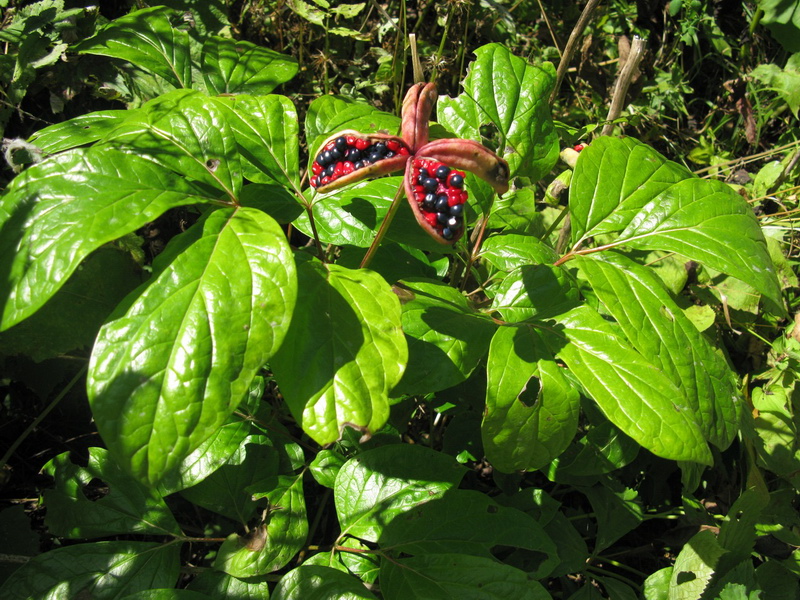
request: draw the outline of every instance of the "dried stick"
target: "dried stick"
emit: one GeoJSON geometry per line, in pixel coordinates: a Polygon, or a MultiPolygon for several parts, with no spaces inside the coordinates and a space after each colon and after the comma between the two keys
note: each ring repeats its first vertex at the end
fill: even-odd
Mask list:
{"type": "Polygon", "coordinates": [[[550,98],[550,105],[554,102],[573,56],[576,50],[580,36],[590,20],[593,13],[600,1],[601,0],[588,0],[586,5],[570,35],[566,45],[557,69],[557,74],[556,83],[550,98]]]}
{"type": "Polygon", "coordinates": [[[613,122],[621,113],[630,84],[634,75],[643,56],[645,47],[645,41],[638,36],[634,36],[627,59],[622,67],[616,80],[612,94],[612,100],[607,117],[607,121],[602,130],[601,135],[610,135],[613,130],[613,122]]]}

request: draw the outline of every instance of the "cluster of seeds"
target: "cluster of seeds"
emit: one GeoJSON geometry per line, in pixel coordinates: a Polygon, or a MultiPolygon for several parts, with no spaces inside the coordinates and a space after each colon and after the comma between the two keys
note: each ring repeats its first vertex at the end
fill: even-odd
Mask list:
{"type": "Polygon", "coordinates": [[[397,140],[389,140],[372,142],[368,139],[347,135],[338,137],[325,145],[317,156],[312,166],[313,175],[309,182],[312,187],[324,186],[343,176],[382,160],[392,158],[399,155],[410,155],[409,149],[397,140]]]}
{"type": "Polygon", "coordinates": [[[464,180],[464,172],[454,170],[438,161],[427,159],[414,159],[412,173],[415,197],[426,221],[445,239],[450,240],[458,235],[463,225],[464,204],[469,196],[463,188],[464,180]]]}

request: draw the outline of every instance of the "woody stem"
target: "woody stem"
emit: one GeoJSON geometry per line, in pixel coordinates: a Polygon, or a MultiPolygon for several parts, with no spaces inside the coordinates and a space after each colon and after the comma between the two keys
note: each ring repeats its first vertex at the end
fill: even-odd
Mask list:
{"type": "Polygon", "coordinates": [[[367,268],[378,248],[396,213],[402,201],[404,192],[404,182],[401,182],[387,213],[384,218],[378,231],[372,243],[360,264],[360,268],[367,268]]]}

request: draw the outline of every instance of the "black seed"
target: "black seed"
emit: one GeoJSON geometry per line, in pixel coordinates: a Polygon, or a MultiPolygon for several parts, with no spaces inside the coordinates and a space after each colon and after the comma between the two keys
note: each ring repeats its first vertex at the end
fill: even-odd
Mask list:
{"type": "Polygon", "coordinates": [[[355,162],[354,163],[354,169],[360,169],[364,167],[365,166],[365,162],[360,160],[355,162]]]}
{"type": "Polygon", "coordinates": [[[395,156],[395,153],[391,151],[388,151],[385,156],[386,159],[391,158],[395,156]]]}
{"type": "Polygon", "coordinates": [[[422,182],[422,186],[428,191],[432,192],[436,190],[438,186],[438,181],[433,178],[427,178],[422,182]]]}
{"type": "Polygon", "coordinates": [[[375,152],[377,152],[380,156],[384,156],[386,154],[387,150],[385,143],[381,142],[377,142],[373,147],[375,152]]]}
{"type": "Polygon", "coordinates": [[[327,153],[323,152],[317,156],[316,161],[320,166],[325,167],[330,161],[329,155],[326,159],[326,154],[327,153]]]}
{"type": "Polygon", "coordinates": [[[454,233],[450,228],[447,227],[443,228],[443,229],[441,233],[442,237],[449,240],[450,239],[454,236],[454,233]]]}
{"type": "Polygon", "coordinates": [[[464,208],[464,204],[456,204],[450,207],[450,214],[454,216],[459,216],[463,215],[464,208]]]}
{"type": "Polygon", "coordinates": [[[329,151],[332,158],[334,161],[338,161],[344,157],[344,153],[337,148],[335,148],[329,151]]]}
{"type": "Polygon", "coordinates": [[[450,217],[447,213],[441,212],[437,212],[437,221],[443,225],[447,223],[450,218],[450,217]]]}
{"type": "Polygon", "coordinates": [[[319,183],[319,178],[316,176],[315,176],[311,178],[310,183],[312,187],[318,187],[319,183]]]}
{"type": "Polygon", "coordinates": [[[344,137],[340,137],[335,140],[335,146],[340,152],[344,153],[347,149],[348,148],[346,138],[344,137]]]}
{"type": "Polygon", "coordinates": [[[361,152],[356,148],[351,148],[347,150],[345,155],[346,159],[352,162],[357,161],[361,159],[361,152]]]}
{"type": "Polygon", "coordinates": [[[438,167],[435,172],[435,176],[439,179],[443,181],[446,179],[450,172],[450,168],[444,165],[438,167]]]}
{"type": "Polygon", "coordinates": [[[368,158],[369,162],[373,163],[378,161],[382,158],[380,154],[376,152],[374,152],[369,154],[368,158]]]}
{"type": "Polygon", "coordinates": [[[450,186],[457,188],[462,188],[464,180],[462,176],[457,174],[450,175],[449,182],[450,186]]]}
{"type": "Polygon", "coordinates": [[[452,216],[448,218],[446,225],[453,230],[457,230],[461,228],[462,220],[458,217],[452,216]]]}
{"type": "Polygon", "coordinates": [[[431,201],[430,202],[427,198],[423,201],[422,205],[424,209],[428,212],[434,212],[435,210],[435,202],[431,201]]]}
{"type": "Polygon", "coordinates": [[[425,179],[429,177],[429,176],[428,172],[426,168],[423,168],[419,170],[419,176],[420,178],[425,179]]]}
{"type": "Polygon", "coordinates": [[[444,213],[449,212],[449,208],[448,199],[446,195],[440,195],[437,199],[435,204],[437,212],[444,213]]]}
{"type": "Polygon", "coordinates": [[[329,177],[333,175],[335,168],[336,164],[329,164],[324,173],[324,175],[329,177]]]}
{"type": "Polygon", "coordinates": [[[425,201],[428,201],[434,203],[436,202],[437,198],[436,194],[433,193],[429,193],[425,195],[425,201]]]}

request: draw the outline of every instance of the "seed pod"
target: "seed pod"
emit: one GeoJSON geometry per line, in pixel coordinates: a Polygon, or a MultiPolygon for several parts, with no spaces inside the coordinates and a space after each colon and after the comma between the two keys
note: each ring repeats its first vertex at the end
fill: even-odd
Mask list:
{"type": "Polygon", "coordinates": [[[410,150],[402,138],[383,134],[365,135],[349,129],[333,135],[323,142],[311,166],[310,185],[323,193],[357,182],[369,177],[374,177],[401,170],[409,158],[410,150]]]}
{"type": "Polygon", "coordinates": [[[436,140],[427,144],[418,151],[419,155],[432,157],[449,167],[471,172],[491,185],[497,193],[501,195],[508,191],[510,171],[507,162],[480,144],[472,140],[455,139],[450,138],[436,140]]]}
{"type": "Polygon", "coordinates": [[[464,205],[468,198],[468,194],[463,188],[464,173],[452,169],[437,159],[422,157],[414,157],[406,171],[405,183],[406,195],[416,218],[421,227],[437,241],[444,244],[453,244],[463,235],[464,229],[463,217],[464,205]]]}
{"type": "Polygon", "coordinates": [[[433,106],[438,98],[438,93],[434,83],[417,83],[409,89],[404,99],[402,110],[402,122],[401,135],[410,149],[416,150],[428,143],[429,121],[433,106]]]}

